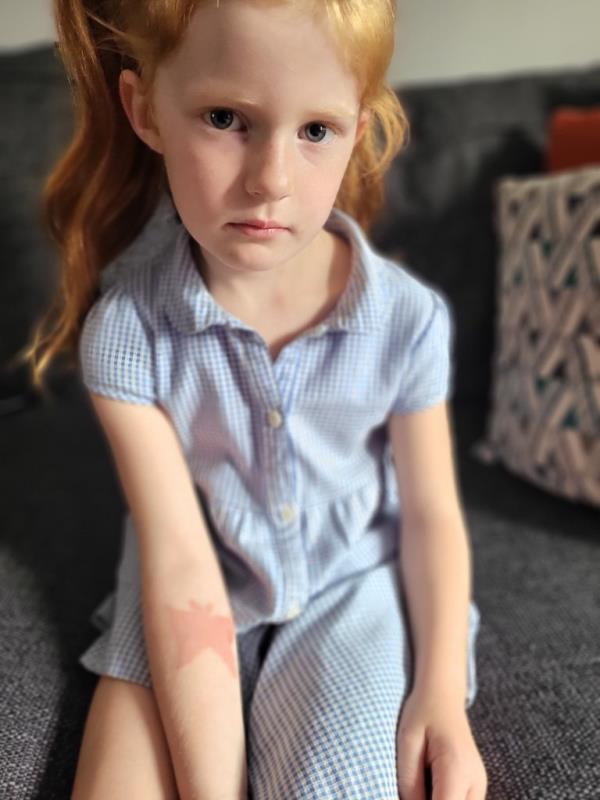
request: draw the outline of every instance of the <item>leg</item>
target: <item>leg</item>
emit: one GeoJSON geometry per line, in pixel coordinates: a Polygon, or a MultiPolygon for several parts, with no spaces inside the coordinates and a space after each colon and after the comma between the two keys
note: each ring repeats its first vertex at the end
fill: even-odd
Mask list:
{"type": "Polygon", "coordinates": [[[246,738],[247,742],[249,735],[249,714],[254,688],[259,675],[261,664],[277,626],[273,625],[260,625],[242,634],[238,634],[237,641],[239,659],[240,675],[243,705],[243,713],[246,738]]]}
{"type": "Polygon", "coordinates": [[[396,764],[396,728],[403,701],[412,684],[412,657],[405,608],[398,591],[398,567],[395,560],[329,589],[313,599],[302,615],[278,628],[258,677],[250,709],[249,777],[256,800],[315,800],[319,798],[369,798],[373,800],[398,800],[396,764]]]}
{"type": "Polygon", "coordinates": [[[255,688],[250,716],[251,748],[249,759],[249,777],[257,800],[316,800],[322,798],[398,800],[395,758],[395,730],[401,702],[406,692],[411,658],[391,572],[398,567],[388,564],[355,578],[344,581],[315,597],[299,617],[281,626],[272,641],[255,688]]]}
{"type": "Polygon", "coordinates": [[[138,800],[177,800],[178,795],[168,747],[152,690],[140,684],[101,675],[92,698],[85,726],[72,793],[71,800],[138,800]]]}

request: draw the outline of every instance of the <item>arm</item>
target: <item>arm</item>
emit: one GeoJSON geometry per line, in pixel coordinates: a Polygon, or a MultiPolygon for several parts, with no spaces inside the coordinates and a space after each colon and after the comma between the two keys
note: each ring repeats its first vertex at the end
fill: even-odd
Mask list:
{"type": "Polygon", "coordinates": [[[468,620],[471,578],[471,555],[454,473],[451,439],[446,402],[406,415],[393,414],[388,423],[398,484],[402,516],[401,551],[400,569],[406,592],[415,649],[415,689],[433,690],[460,698],[461,705],[466,695],[468,620]]]}
{"type": "Polygon", "coordinates": [[[106,434],[139,539],[139,545],[144,629],[153,688],[167,738],[181,800],[235,800],[246,797],[246,756],[235,630],[224,580],[178,439],[170,421],[158,406],[126,403],[91,393],[92,403],[106,434]]]}

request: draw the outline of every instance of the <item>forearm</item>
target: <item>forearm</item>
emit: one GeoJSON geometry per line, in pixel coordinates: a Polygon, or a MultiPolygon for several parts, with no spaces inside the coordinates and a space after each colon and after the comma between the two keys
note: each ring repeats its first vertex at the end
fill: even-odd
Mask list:
{"type": "Polygon", "coordinates": [[[401,533],[400,568],[408,606],[415,656],[414,688],[435,689],[461,697],[466,696],[469,600],[471,595],[471,552],[467,533],[462,521],[452,517],[449,521],[444,519],[405,523],[401,533]]]}
{"type": "Polygon", "coordinates": [[[207,548],[205,563],[199,565],[194,562],[178,569],[158,570],[142,578],[142,602],[147,649],[154,689],[174,768],[180,800],[241,800],[246,798],[246,758],[241,693],[235,630],[225,585],[212,553],[207,548]]]}

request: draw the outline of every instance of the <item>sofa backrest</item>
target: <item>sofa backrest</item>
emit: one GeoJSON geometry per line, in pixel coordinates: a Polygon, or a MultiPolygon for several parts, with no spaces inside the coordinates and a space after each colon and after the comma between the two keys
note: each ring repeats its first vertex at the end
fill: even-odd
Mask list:
{"type": "Polygon", "coordinates": [[[396,257],[443,292],[453,308],[455,325],[455,399],[488,407],[494,344],[496,304],[496,266],[499,258],[494,189],[501,176],[539,173],[545,169],[546,139],[550,116],[556,107],[600,105],[600,63],[586,68],[489,78],[397,90],[408,114],[411,132],[408,146],[394,159],[387,176],[387,197],[385,209],[371,235],[379,249],[396,257]]]}
{"type": "Polygon", "coordinates": [[[73,115],[68,85],[62,64],[58,59],[52,46],[43,46],[13,53],[0,54],[0,204],[0,251],[2,262],[0,273],[0,386],[8,385],[14,372],[26,379],[25,369],[8,368],[9,360],[27,341],[36,318],[46,307],[57,285],[57,258],[53,247],[44,233],[40,221],[40,190],[50,165],[67,142],[73,126],[73,115]]]}

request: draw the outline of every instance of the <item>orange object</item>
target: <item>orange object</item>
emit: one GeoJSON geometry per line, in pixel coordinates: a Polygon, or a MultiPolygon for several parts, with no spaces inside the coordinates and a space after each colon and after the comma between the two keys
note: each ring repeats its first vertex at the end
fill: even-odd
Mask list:
{"type": "Polygon", "coordinates": [[[546,172],[556,172],[600,163],[600,105],[589,108],[563,107],[557,108],[551,115],[548,135],[546,159],[546,172]]]}

